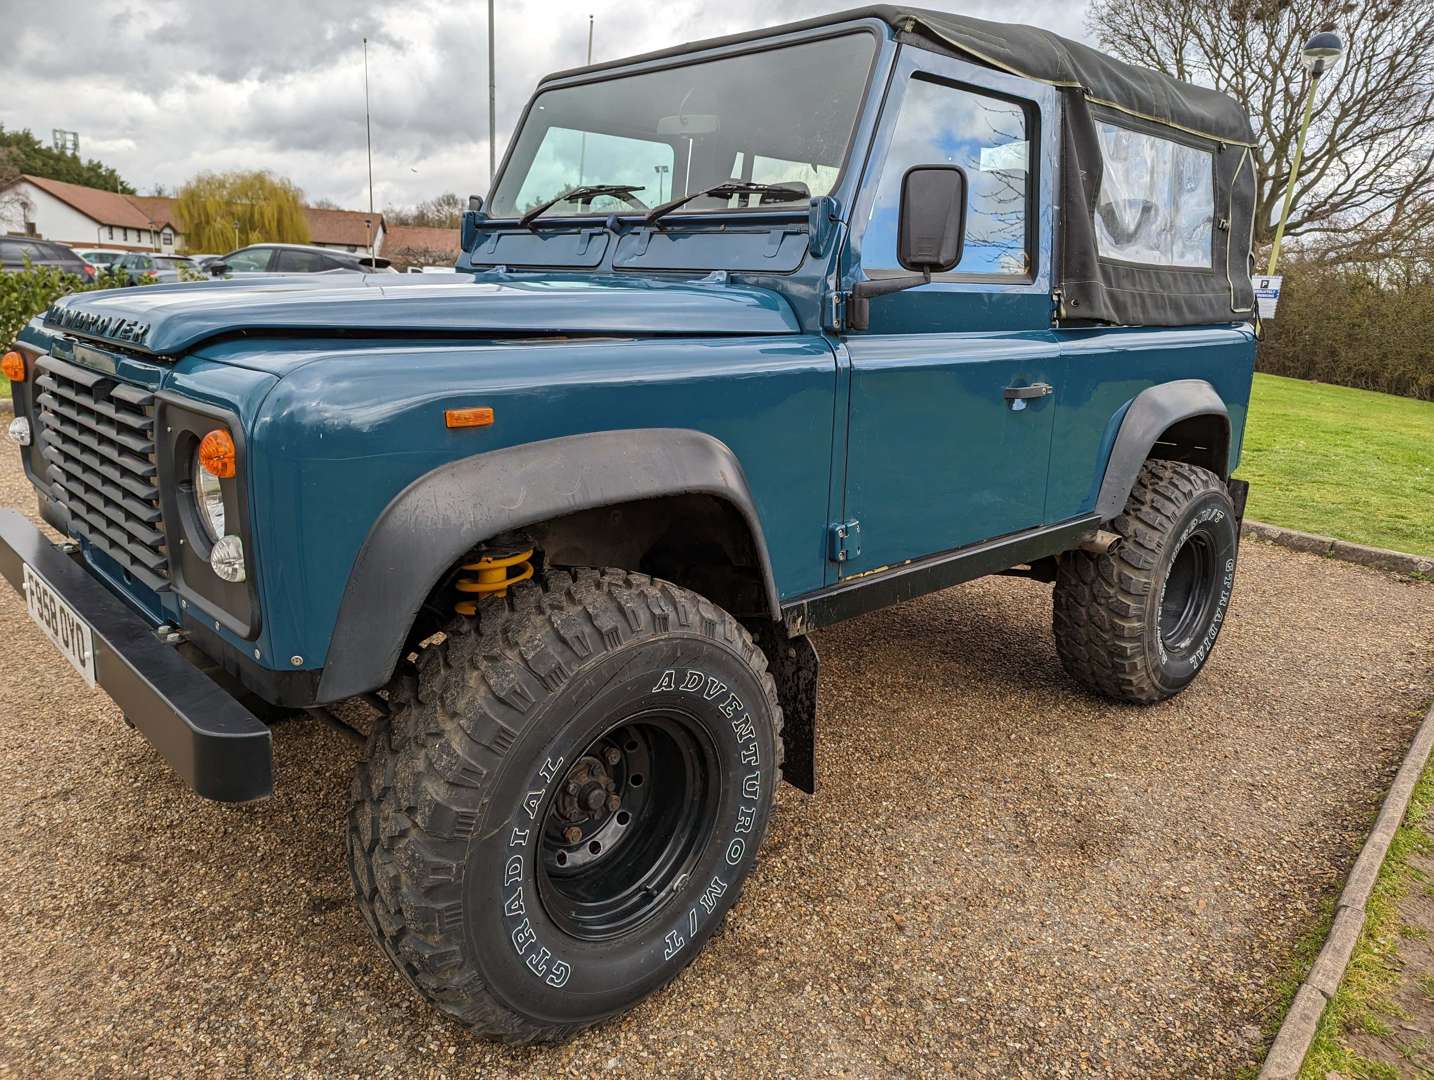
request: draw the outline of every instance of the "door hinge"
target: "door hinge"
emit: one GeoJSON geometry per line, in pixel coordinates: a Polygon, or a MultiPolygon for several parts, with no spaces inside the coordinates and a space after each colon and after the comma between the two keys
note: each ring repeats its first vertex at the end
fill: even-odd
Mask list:
{"type": "Polygon", "coordinates": [[[830,542],[829,549],[829,558],[836,562],[846,562],[861,555],[861,534],[859,521],[854,519],[831,525],[829,529],[830,542]]]}

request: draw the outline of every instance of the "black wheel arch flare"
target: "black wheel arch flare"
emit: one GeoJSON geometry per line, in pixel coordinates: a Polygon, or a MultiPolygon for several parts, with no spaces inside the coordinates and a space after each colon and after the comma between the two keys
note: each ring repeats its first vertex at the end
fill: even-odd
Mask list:
{"type": "Polygon", "coordinates": [[[708,494],[731,503],[749,527],[772,619],[780,619],[780,605],[764,535],[745,475],[733,451],[714,436],[690,429],[644,428],[571,435],[497,450],[450,462],[418,478],[396,496],[375,521],[356,559],[344,591],[317,694],[317,702],[336,701],[384,685],[392,675],[417,612],[440,577],[473,545],[499,534],[582,510],[680,494],[708,494]]]}

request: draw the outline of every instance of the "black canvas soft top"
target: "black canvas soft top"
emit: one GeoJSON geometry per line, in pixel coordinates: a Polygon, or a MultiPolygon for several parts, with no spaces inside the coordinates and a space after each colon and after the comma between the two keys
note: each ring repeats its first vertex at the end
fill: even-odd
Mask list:
{"type": "Polygon", "coordinates": [[[1088,46],[1037,27],[992,22],[950,13],[880,6],[866,11],[891,23],[904,37],[944,45],[988,66],[1065,89],[1079,90],[1089,102],[1214,141],[1245,146],[1255,145],[1248,117],[1240,105],[1225,94],[1115,59],[1088,46]]]}

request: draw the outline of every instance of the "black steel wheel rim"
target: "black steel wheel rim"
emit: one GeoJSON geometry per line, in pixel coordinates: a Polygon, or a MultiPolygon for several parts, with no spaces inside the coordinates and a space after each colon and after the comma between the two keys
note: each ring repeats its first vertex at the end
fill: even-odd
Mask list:
{"type": "Polygon", "coordinates": [[[720,766],[711,739],[693,718],[674,710],[637,713],[611,726],[575,758],[549,800],[544,817],[537,871],[539,898],[550,919],[566,933],[581,940],[608,940],[633,930],[663,908],[706,848],[715,814],[720,766]]]}
{"type": "Polygon", "coordinates": [[[1178,550],[1168,572],[1160,603],[1159,626],[1162,640],[1167,650],[1177,653],[1187,651],[1204,630],[1214,606],[1216,595],[1216,561],[1214,545],[1209,536],[1198,532],[1189,536],[1178,550]]]}

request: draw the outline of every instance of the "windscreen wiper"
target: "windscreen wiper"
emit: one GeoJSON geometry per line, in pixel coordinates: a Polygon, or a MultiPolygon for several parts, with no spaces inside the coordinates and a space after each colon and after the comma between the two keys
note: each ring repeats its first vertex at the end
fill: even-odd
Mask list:
{"type": "Polygon", "coordinates": [[[739,180],[729,180],[714,186],[673,199],[650,210],[643,219],[644,225],[652,225],[665,215],[698,198],[709,197],[727,198],[740,195],[759,195],[779,201],[805,200],[808,196],[807,190],[781,185],[771,185],[739,180]]]}
{"type": "Polygon", "coordinates": [[[620,198],[635,210],[647,210],[648,206],[631,196],[633,192],[644,190],[643,185],[603,184],[601,185],[581,185],[570,189],[534,207],[521,216],[520,225],[531,229],[535,220],[554,206],[567,201],[577,201],[590,205],[593,199],[599,196],[608,195],[620,198]]]}

